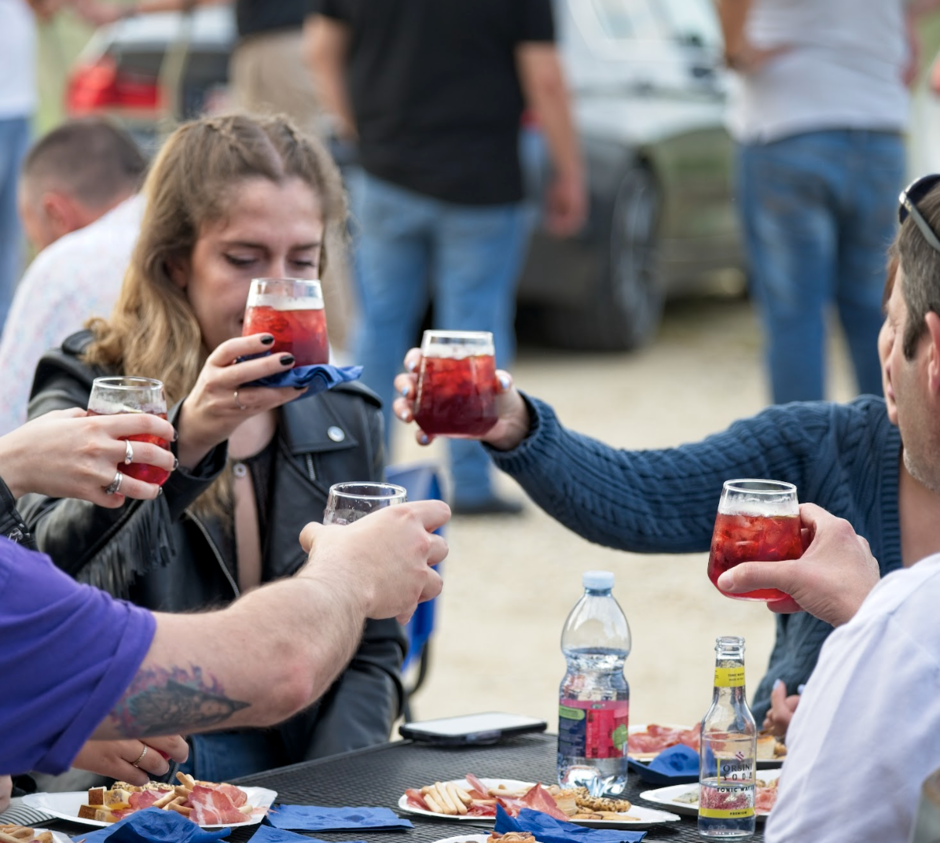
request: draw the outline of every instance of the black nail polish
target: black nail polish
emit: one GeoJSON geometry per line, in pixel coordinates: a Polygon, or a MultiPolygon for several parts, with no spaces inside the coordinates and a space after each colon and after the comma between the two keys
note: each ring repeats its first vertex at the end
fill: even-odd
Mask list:
{"type": "Polygon", "coordinates": [[[263,337],[260,340],[263,345],[270,345],[274,343],[274,337],[270,335],[267,335],[263,337]]]}
{"type": "Polygon", "coordinates": [[[307,389],[306,388],[306,386],[294,386],[294,389],[299,391],[307,389]]]}
{"type": "Polygon", "coordinates": [[[292,365],[295,361],[295,356],[288,354],[284,354],[280,359],[280,363],[285,366],[292,365]]]}
{"type": "Polygon", "coordinates": [[[178,429],[174,429],[173,440],[174,442],[178,441],[179,435],[178,429]]]}
{"type": "Polygon", "coordinates": [[[177,470],[178,466],[179,466],[179,462],[178,458],[174,457],[174,462],[173,466],[171,470],[173,471],[177,470]]]}

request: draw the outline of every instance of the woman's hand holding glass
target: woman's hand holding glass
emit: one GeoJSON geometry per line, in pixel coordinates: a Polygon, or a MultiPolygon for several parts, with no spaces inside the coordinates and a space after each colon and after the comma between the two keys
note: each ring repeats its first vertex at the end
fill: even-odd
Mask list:
{"type": "MultiPolygon", "coordinates": [[[[126,437],[141,435],[150,435],[169,440],[175,437],[173,425],[157,416],[146,413],[88,417],[83,409],[73,409],[51,412],[30,421],[0,438],[0,473],[15,498],[32,491],[54,498],[74,498],[87,500],[106,508],[119,508],[127,497],[145,500],[156,498],[161,488],[157,485],[128,476],[124,477],[118,493],[106,494],[105,489],[115,478],[115,466],[124,463],[128,450],[126,437]]],[[[132,442],[132,462],[151,465],[170,472],[176,467],[172,452],[158,446],[140,442],[132,442]]]]}
{"type": "MultiPolygon", "coordinates": [[[[528,432],[530,421],[527,406],[513,384],[511,375],[503,370],[496,370],[497,388],[496,408],[498,419],[495,425],[484,434],[476,438],[499,450],[511,450],[524,440],[528,432]]],[[[394,383],[398,395],[393,404],[393,413],[401,420],[407,423],[414,421],[418,378],[422,355],[420,349],[412,348],[404,358],[406,372],[397,376],[394,383]]],[[[419,428],[415,433],[418,444],[427,445],[434,439],[419,428]]]]}
{"type": "Polygon", "coordinates": [[[291,354],[276,354],[244,359],[269,351],[273,341],[271,334],[258,334],[233,338],[219,344],[208,357],[193,389],[183,403],[178,421],[179,439],[177,450],[181,466],[192,469],[216,446],[228,440],[236,429],[247,419],[283,405],[296,398],[306,390],[293,387],[274,388],[244,386],[254,381],[290,370],[295,362],[291,354]]]}

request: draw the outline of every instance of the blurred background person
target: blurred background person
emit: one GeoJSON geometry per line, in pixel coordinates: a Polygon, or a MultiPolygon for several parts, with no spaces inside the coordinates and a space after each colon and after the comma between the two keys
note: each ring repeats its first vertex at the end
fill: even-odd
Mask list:
{"type": "Polygon", "coordinates": [[[131,136],[111,122],[100,118],[86,118],[65,123],[36,142],[27,155],[19,181],[19,208],[33,247],[39,251],[16,290],[0,343],[0,367],[7,375],[0,386],[0,434],[9,432],[26,421],[26,409],[35,366],[44,352],[61,344],[91,317],[108,315],[115,302],[138,234],[143,202],[137,193],[147,165],[131,136]]]}
{"type": "MultiPolygon", "coordinates": [[[[386,421],[390,420],[392,382],[404,353],[417,335],[431,292],[434,328],[493,331],[498,364],[504,365],[514,357],[515,286],[526,250],[530,225],[524,207],[518,131],[524,107],[532,109],[545,135],[555,172],[547,193],[546,223],[553,234],[570,235],[580,228],[587,212],[584,176],[559,57],[550,0],[458,0],[444,5],[432,0],[390,0],[379,5],[362,0],[313,0],[307,30],[309,59],[324,107],[332,113],[340,136],[357,142],[360,167],[347,176],[355,230],[354,272],[358,297],[353,359],[364,366],[363,380],[383,398],[386,421]]],[[[455,514],[517,513],[521,504],[499,497],[493,490],[488,460],[478,442],[450,439],[451,503],[455,514]]]]}
{"type": "Polygon", "coordinates": [[[17,215],[17,177],[29,144],[31,118],[37,104],[36,77],[36,36],[33,12],[27,0],[0,0],[0,77],[3,81],[0,85],[0,328],[5,321],[15,285],[19,277],[23,261],[22,228],[17,215]]]}
{"type": "Polygon", "coordinates": [[[881,304],[885,252],[895,232],[896,199],[905,177],[904,131],[908,120],[908,87],[913,67],[904,0],[718,0],[727,64],[738,76],[729,106],[729,125],[737,144],[737,195],[753,293],[765,333],[766,357],[773,402],[820,400],[825,397],[826,321],[834,304],[843,327],[860,393],[879,394],[881,383],[875,342],[882,322],[881,304]]]}

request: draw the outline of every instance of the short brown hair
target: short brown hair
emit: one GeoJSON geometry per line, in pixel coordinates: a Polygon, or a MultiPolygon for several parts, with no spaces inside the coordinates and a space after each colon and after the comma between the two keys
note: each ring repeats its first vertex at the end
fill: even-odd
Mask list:
{"type": "Polygon", "coordinates": [[[65,192],[90,208],[100,208],[113,203],[118,198],[139,188],[147,166],[146,161],[131,136],[109,119],[90,117],[68,121],[39,139],[27,154],[21,169],[21,179],[24,184],[37,186],[39,190],[55,190],[65,192]]]}
{"type": "MultiPolygon", "coordinates": [[[[902,225],[889,254],[897,258],[903,271],[902,290],[907,311],[907,318],[902,341],[902,350],[906,359],[911,360],[915,355],[918,342],[926,330],[925,318],[928,312],[940,313],[940,254],[926,240],[909,216],[902,225]]],[[[929,226],[936,232],[940,232],[940,186],[933,189],[917,203],[917,208],[929,226]]]]}

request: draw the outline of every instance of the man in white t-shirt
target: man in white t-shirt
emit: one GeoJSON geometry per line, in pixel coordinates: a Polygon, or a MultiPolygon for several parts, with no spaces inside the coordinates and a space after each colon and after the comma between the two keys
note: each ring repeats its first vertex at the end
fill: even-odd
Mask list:
{"type": "Polygon", "coordinates": [[[65,123],[36,142],[26,157],[20,182],[20,210],[34,246],[41,250],[17,287],[0,342],[0,436],[26,422],[26,410],[36,365],[44,352],[57,346],[93,316],[108,316],[118,295],[129,259],[138,236],[143,200],[135,194],[147,165],[130,136],[103,119],[91,118],[65,123]]]}
{"type": "Polygon", "coordinates": [[[803,525],[813,539],[801,558],[785,562],[748,562],[723,573],[717,584],[727,592],[740,593],[760,588],[779,588],[791,597],[768,605],[776,612],[803,610],[838,627],[826,642],[787,731],[788,756],[766,833],[768,843],[867,841],[908,841],[923,780],[940,765],[940,564],[940,267],[940,175],[925,177],[906,189],[902,198],[902,225],[891,257],[899,260],[896,273],[889,281],[885,317],[877,345],[888,419],[900,428],[903,465],[897,492],[902,507],[883,511],[884,529],[898,531],[905,568],[878,581],[878,567],[864,538],[857,537],[849,523],[807,503],[800,508],[803,525]]]}
{"type": "Polygon", "coordinates": [[[773,400],[777,403],[824,398],[826,317],[834,304],[845,332],[860,393],[880,394],[880,374],[874,345],[881,322],[880,302],[884,275],[884,252],[895,232],[895,200],[904,180],[904,131],[908,118],[911,53],[908,37],[906,0],[717,0],[725,38],[726,62],[737,74],[729,110],[729,125],[737,144],[737,189],[752,289],[767,337],[766,352],[773,400]]]}

